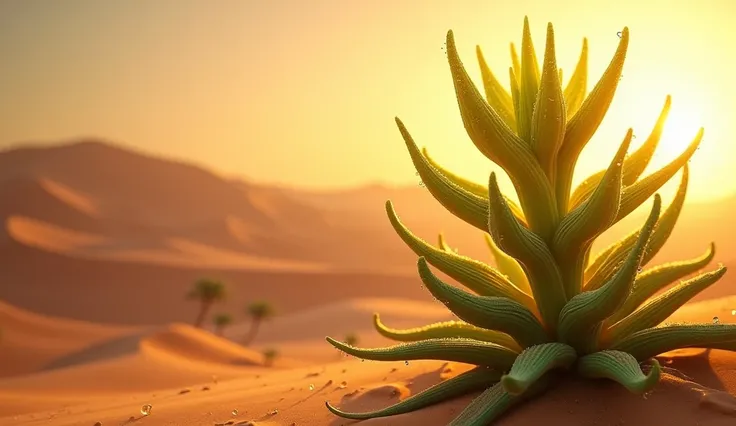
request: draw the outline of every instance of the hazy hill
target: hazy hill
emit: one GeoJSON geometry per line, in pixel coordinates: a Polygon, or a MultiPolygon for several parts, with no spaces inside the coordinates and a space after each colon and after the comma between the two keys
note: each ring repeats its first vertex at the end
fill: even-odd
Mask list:
{"type": "MultiPolygon", "coordinates": [[[[96,320],[142,323],[189,319],[193,307],[181,296],[199,275],[218,275],[232,282],[233,294],[227,305],[238,310],[247,299],[270,298],[287,311],[317,304],[330,293],[329,298],[353,297],[357,295],[426,298],[415,275],[415,257],[394,233],[385,215],[384,202],[391,198],[403,222],[417,234],[433,242],[441,230],[461,253],[487,261],[490,257],[479,232],[447,213],[424,188],[372,186],[336,191],[316,191],[272,186],[228,179],[197,166],[146,155],[100,141],[88,140],[51,147],[26,147],[0,152],[0,284],[0,298],[17,305],[50,314],[96,320]],[[295,299],[294,288],[308,289],[295,299]],[[131,309],[139,313],[131,319],[131,309]]],[[[711,241],[717,241],[717,260],[731,263],[736,257],[736,228],[731,219],[736,216],[736,196],[716,202],[686,205],[672,239],[657,261],[693,257],[702,253],[711,241]]],[[[638,211],[601,238],[601,246],[641,225],[643,217],[638,211]]]]}

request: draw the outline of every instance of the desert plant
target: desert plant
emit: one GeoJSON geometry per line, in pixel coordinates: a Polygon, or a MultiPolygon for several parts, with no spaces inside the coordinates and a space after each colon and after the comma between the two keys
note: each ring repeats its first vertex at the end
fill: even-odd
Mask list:
{"type": "Polygon", "coordinates": [[[264,365],[267,366],[272,366],[275,359],[279,356],[279,352],[277,349],[273,348],[268,348],[263,350],[262,354],[264,358],[264,365]]]}
{"type": "Polygon", "coordinates": [[[355,346],[358,342],[359,340],[358,336],[354,333],[348,333],[345,337],[343,341],[346,344],[351,346],[355,346]]]}
{"type": "Polygon", "coordinates": [[[683,204],[688,181],[687,162],[701,143],[702,128],[687,149],[670,164],[640,179],[658,143],[670,105],[669,95],[650,137],[627,157],[633,131],[629,130],[609,165],[571,191],[571,180],[579,154],[601,123],[619,82],[629,39],[629,30],[624,27],[616,53],[598,83],[587,96],[587,41],[569,83],[563,90],[556,65],[553,26],[549,23],[541,74],[525,18],[520,61],[512,44],[511,95],[499,84],[477,49],[486,95],[485,100],[470,79],[459,58],[452,31],[447,34],[447,54],[463,124],[475,146],[509,175],[519,199],[518,206],[503,195],[492,172],[487,187],[452,174],[420,150],[401,121],[396,120],[413,162],[427,189],[449,212],[488,234],[497,268],[432,245],[416,237],[399,220],[390,201],[385,204],[390,221],[402,240],[419,256],[418,272],[426,288],[462,320],[435,324],[411,330],[390,330],[375,317],[376,328],[383,334],[406,343],[384,348],[362,349],[328,338],[329,343],[352,356],[384,361],[431,359],[476,364],[475,368],[387,408],[367,413],[348,413],[326,404],[338,417],[365,419],[409,412],[471,391],[484,390],[450,425],[487,425],[512,405],[534,395],[554,382],[552,370],[576,372],[583,377],[612,379],[636,394],[646,392],[658,382],[662,370],[654,356],[677,348],[694,347],[736,350],[736,324],[659,324],[699,292],[716,282],[725,272],[724,266],[683,281],[657,297],[656,293],[708,264],[714,255],[714,245],[700,258],[643,269],[668,239],[683,204]],[[590,258],[592,241],[654,195],[654,201],[643,227],[590,258]],[[680,187],[670,206],[661,213],[661,198],[655,192],[681,169],[680,187]],[[470,289],[472,293],[441,281],[430,269],[430,264],[470,289]]]}
{"type": "Polygon", "coordinates": [[[215,334],[219,336],[223,335],[224,328],[232,324],[233,320],[232,316],[227,313],[218,313],[213,318],[213,323],[215,327],[215,334]]]}
{"type": "Polygon", "coordinates": [[[251,343],[256,336],[260,327],[261,323],[265,320],[269,319],[275,315],[275,311],[272,305],[265,301],[257,301],[259,302],[254,302],[247,306],[246,312],[250,318],[251,325],[248,334],[247,334],[243,344],[246,346],[251,343]]]}
{"type": "Polygon", "coordinates": [[[223,282],[215,280],[202,278],[196,281],[191,291],[187,295],[187,299],[196,300],[200,302],[200,306],[198,314],[194,322],[194,327],[201,327],[211,308],[214,303],[224,300],[226,293],[225,286],[223,282]]]}

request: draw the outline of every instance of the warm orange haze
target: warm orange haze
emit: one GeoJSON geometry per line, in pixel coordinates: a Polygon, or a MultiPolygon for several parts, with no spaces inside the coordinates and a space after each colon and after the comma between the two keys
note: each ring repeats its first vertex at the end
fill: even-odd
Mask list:
{"type": "MultiPolygon", "coordinates": [[[[675,211],[685,181],[687,197],[668,241],[640,274],[668,262],[692,262],[698,267],[671,280],[674,285],[722,265],[732,269],[663,322],[736,324],[736,193],[734,125],[736,114],[736,64],[731,59],[736,33],[731,28],[736,4],[726,0],[675,3],[662,1],[459,1],[455,3],[321,0],[102,2],[79,0],[60,2],[0,1],[0,93],[0,218],[0,425],[348,425],[356,422],[333,415],[324,403],[358,414],[388,407],[470,371],[471,365],[457,361],[365,362],[344,355],[325,342],[325,335],[362,349],[396,344],[374,328],[373,313],[390,329],[407,329],[459,318],[431,294],[417,274],[417,248],[408,249],[389,220],[384,203],[390,199],[402,224],[435,247],[441,232],[451,251],[501,268],[480,231],[444,208],[417,173],[393,118],[398,115],[419,147],[442,166],[486,188],[490,171],[498,174],[501,191],[525,210],[524,226],[537,233],[529,200],[518,196],[506,172],[479,152],[466,131],[448,63],[447,29],[453,30],[458,53],[475,84],[485,96],[475,44],[505,91],[517,97],[510,83],[510,41],[523,56],[520,27],[527,15],[540,69],[545,69],[545,24],[552,22],[562,89],[573,77],[586,36],[589,96],[626,36],[626,60],[610,108],[576,163],[572,188],[609,165],[631,127],[628,161],[657,134],[656,150],[641,177],[654,176],[681,159],[702,126],[705,130],[700,146],[662,181],[662,211],[675,211]],[[660,132],[654,125],[662,114],[667,119],[660,132]]],[[[736,415],[736,356],[730,339],[708,349],[682,349],[657,356],[663,379],[643,396],[632,395],[615,383],[565,378],[557,389],[501,416],[493,425],[523,426],[540,424],[731,425],[736,415]]],[[[451,423],[480,393],[481,389],[404,414],[361,421],[360,425],[479,425],[487,423],[451,423]]],[[[646,222],[654,198],[648,195],[634,211],[596,239],[587,261],[646,222]]],[[[507,131],[522,129],[516,116],[507,131]]],[[[455,285],[451,272],[437,276],[455,285]]]]}

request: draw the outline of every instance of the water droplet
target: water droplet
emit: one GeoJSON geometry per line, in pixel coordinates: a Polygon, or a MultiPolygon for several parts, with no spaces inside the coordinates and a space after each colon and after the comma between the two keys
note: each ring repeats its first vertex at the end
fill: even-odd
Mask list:
{"type": "Polygon", "coordinates": [[[308,387],[309,391],[313,391],[315,387],[314,388],[314,384],[308,384],[310,385],[308,387]]]}
{"type": "Polygon", "coordinates": [[[731,312],[732,317],[734,315],[736,315],[736,309],[733,309],[731,312]]]}
{"type": "Polygon", "coordinates": [[[272,416],[277,414],[279,413],[278,409],[275,409],[270,411],[269,410],[268,415],[272,416]]]}
{"type": "Polygon", "coordinates": [[[143,416],[147,416],[150,415],[152,409],[152,405],[150,404],[146,404],[141,407],[140,412],[143,416]]]}
{"type": "Polygon", "coordinates": [[[343,389],[347,386],[347,382],[346,381],[342,381],[339,386],[339,389],[343,389]]]}
{"type": "Polygon", "coordinates": [[[409,365],[409,361],[405,361],[405,365],[409,366],[407,365],[409,365]]]}
{"type": "Polygon", "coordinates": [[[718,316],[714,316],[712,322],[713,320],[713,324],[718,324],[720,321],[718,316]]]}
{"type": "Polygon", "coordinates": [[[238,414],[239,413],[237,409],[233,409],[231,412],[232,416],[237,416],[238,414]]]}
{"type": "Polygon", "coordinates": [[[617,166],[621,166],[622,163],[621,162],[617,162],[616,165],[617,166]]]}

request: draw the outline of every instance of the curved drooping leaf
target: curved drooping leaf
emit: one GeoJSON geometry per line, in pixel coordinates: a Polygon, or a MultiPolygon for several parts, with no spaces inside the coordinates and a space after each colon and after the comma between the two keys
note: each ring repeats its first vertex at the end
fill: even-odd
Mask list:
{"type": "Polygon", "coordinates": [[[360,420],[390,416],[407,413],[475,391],[488,388],[498,381],[501,374],[495,370],[491,370],[485,367],[478,367],[439,383],[386,408],[364,413],[356,413],[346,412],[334,407],[327,401],[326,407],[334,414],[344,418],[360,420]]]}
{"type": "Polygon", "coordinates": [[[487,225],[488,204],[486,200],[475,195],[454,184],[430,165],[421,153],[413,139],[401,121],[396,117],[396,122],[403,137],[413,163],[429,192],[449,211],[459,218],[484,231],[487,225]]]}
{"type": "MultiPolygon", "coordinates": [[[[663,353],[676,349],[693,347],[702,348],[719,348],[729,344],[736,344],[736,324],[675,324],[642,330],[621,340],[610,348],[631,354],[638,360],[642,361],[663,353]]],[[[736,350],[735,346],[729,350],[736,350]]]]}
{"type": "Polygon", "coordinates": [[[363,359],[383,361],[430,360],[439,360],[459,362],[484,366],[502,370],[510,368],[518,353],[496,344],[468,339],[429,339],[417,342],[405,343],[389,347],[365,349],[357,348],[327,337],[327,341],[338,349],[350,355],[363,359]]]}
{"type": "Polygon", "coordinates": [[[645,375],[639,367],[639,362],[631,355],[625,352],[610,350],[606,350],[587,355],[581,358],[578,363],[578,371],[582,376],[590,378],[605,378],[613,380],[621,384],[631,392],[639,394],[649,391],[656,385],[660,378],[661,374],[661,369],[659,364],[656,359],[652,359],[651,369],[649,373],[645,375]]]}
{"type": "Polygon", "coordinates": [[[383,336],[396,341],[409,342],[438,338],[464,338],[471,339],[493,343],[516,351],[521,352],[522,348],[512,337],[505,333],[501,332],[482,328],[460,321],[448,321],[440,322],[420,327],[400,330],[387,327],[381,321],[378,313],[374,313],[373,323],[376,330],[383,336]]]}
{"type": "MultiPolygon", "coordinates": [[[[464,178],[448,170],[432,158],[429,154],[427,149],[423,147],[422,153],[427,162],[451,182],[464,190],[477,196],[485,198],[487,197],[487,187],[464,178]]],[[[526,226],[526,221],[522,209],[512,200],[508,197],[504,195],[504,197],[517,218],[526,226]]]]}
{"type": "Polygon", "coordinates": [[[577,354],[574,348],[564,344],[555,342],[532,346],[526,349],[519,355],[508,373],[503,376],[500,382],[504,390],[511,395],[519,395],[523,393],[533,384],[549,371],[556,368],[568,368],[574,363],[577,358],[577,354]]]}

